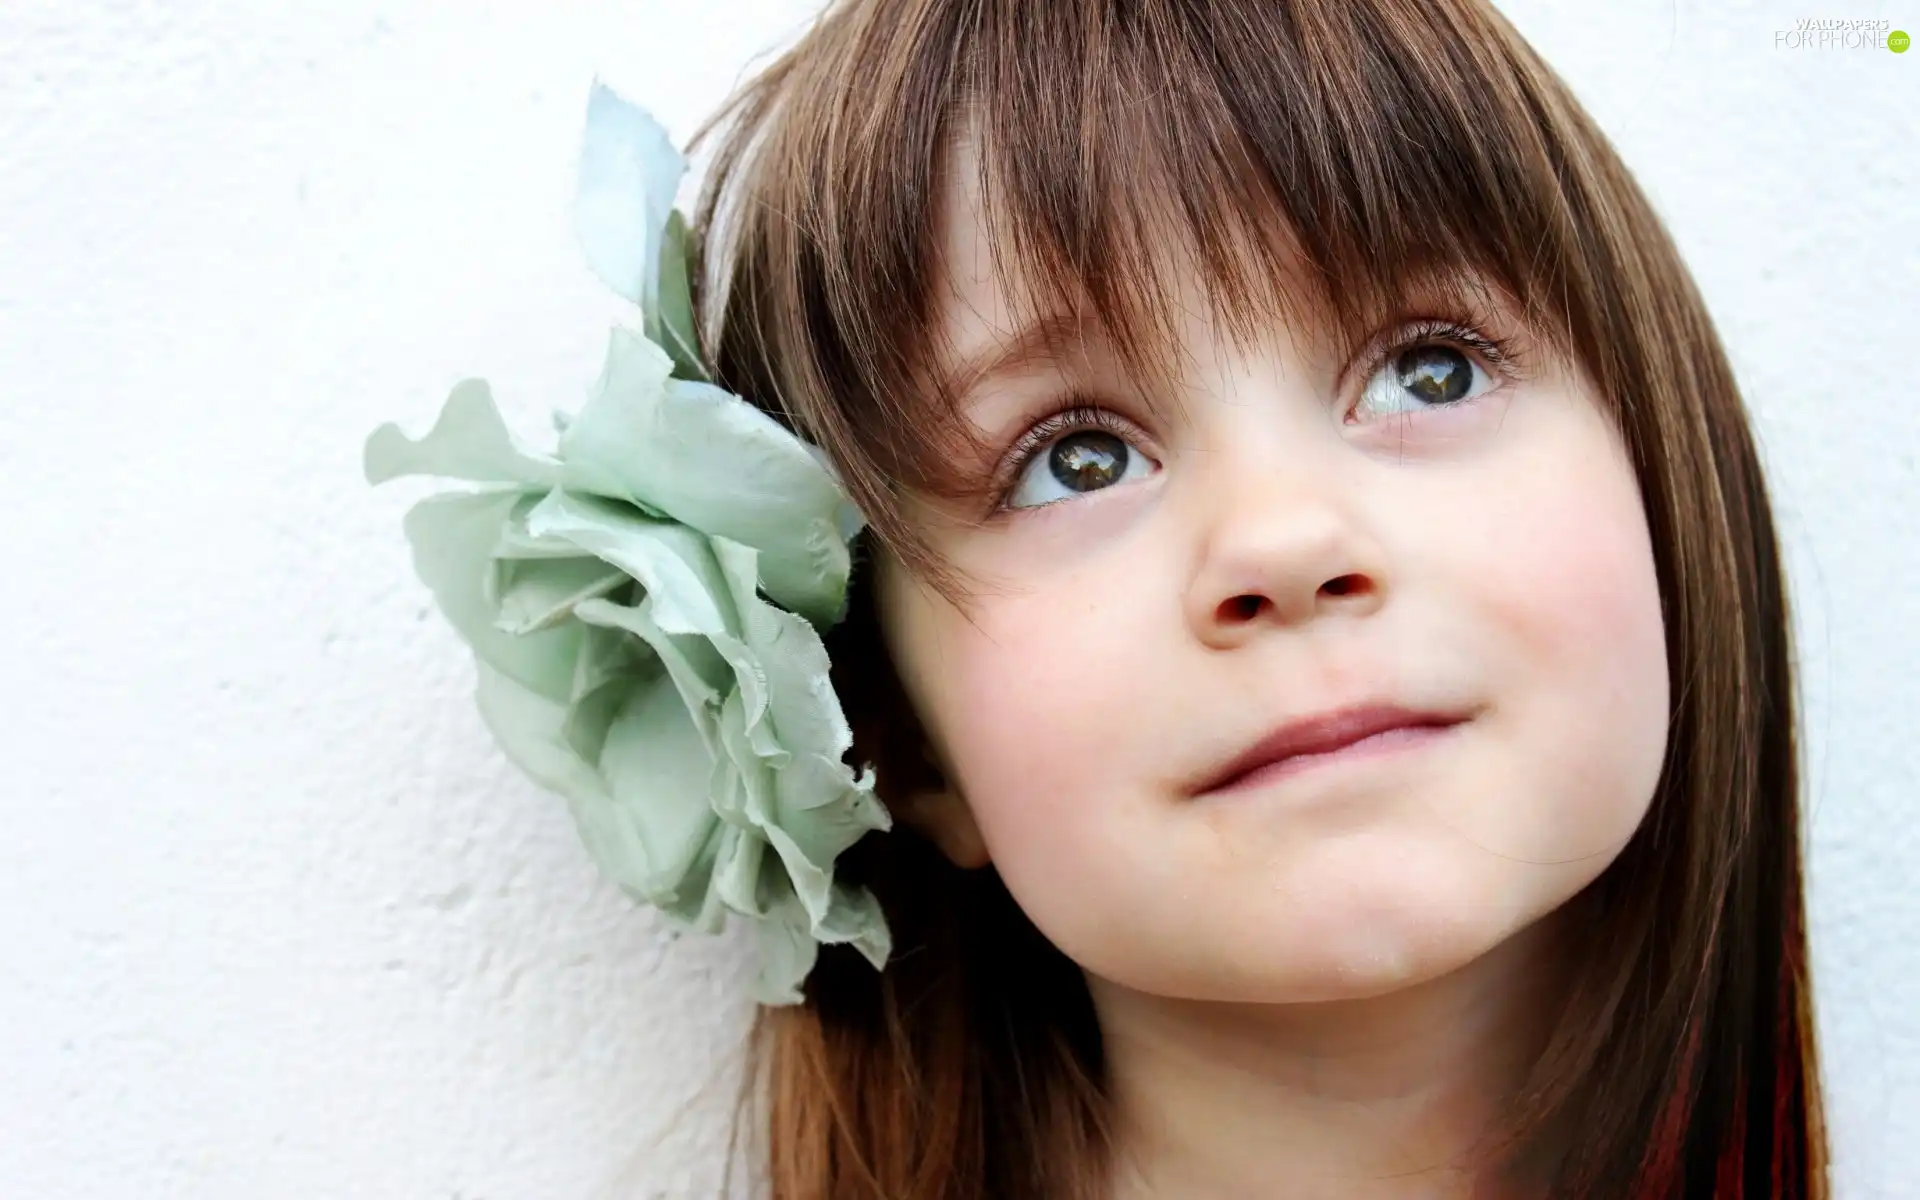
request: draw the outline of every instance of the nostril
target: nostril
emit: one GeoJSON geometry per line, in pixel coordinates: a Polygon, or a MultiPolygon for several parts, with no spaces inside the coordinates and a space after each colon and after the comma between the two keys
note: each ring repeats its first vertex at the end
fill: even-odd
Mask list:
{"type": "Polygon", "coordinates": [[[1255,594],[1247,594],[1230,599],[1225,606],[1237,619],[1250,619],[1259,613],[1265,602],[1264,598],[1255,594]]]}
{"type": "Polygon", "coordinates": [[[1364,591],[1368,588],[1365,578],[1356,574],[1348,574],[1336,578],[1323,585],[1322,590],[1331,595],[1342,596],[1364,591]]]}

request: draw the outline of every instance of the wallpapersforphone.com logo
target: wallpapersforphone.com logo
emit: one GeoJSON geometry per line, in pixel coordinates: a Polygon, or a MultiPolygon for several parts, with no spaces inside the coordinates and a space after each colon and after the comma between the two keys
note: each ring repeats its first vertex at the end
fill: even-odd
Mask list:
{"type": "Polygon", "coordinates": [[[1910,48],[1911,40],[1908,32],[1891,28],[1891,21],[1884,19],[1837,19],[1803,18],[1796,21],[1794,28],[1774,31],[1775,48],[1845,50],[1881,50],[1904,53],[1910,48]]]}

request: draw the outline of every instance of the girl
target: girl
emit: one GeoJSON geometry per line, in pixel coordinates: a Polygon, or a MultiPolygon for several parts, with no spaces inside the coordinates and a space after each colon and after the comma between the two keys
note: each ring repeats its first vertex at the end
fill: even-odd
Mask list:
{"type": "Polygon", "coordinates": [[[510,486],[422,503],[408,517],[421,571],[481,657],[481,709],[512,757],[570,800],[604,865],[636,892],[701,928],[729,910],[766,918],[773,967],[746,1090],[776,1200],[1138,1200],[1149,1197],[1823,1197],[1826,1164],[1803,923],[1794,686],[1782,571],[1760,466],[1726,357],[1674,244],[1600,132],[1512,28],[1480,0],[839,0],[702,131],[718,148],[690,227],[629,185],[673,150],[647,120],[607,106],[581,168],[587,233],[659,219],[642,238],[587,239],[598,271],[643,306],[647,336],[616,331],[595,403],[564,423],[557,459],[512,446],[481,383],[462,384],[424,443],[383,428],[368,445],[369,477],[432,470],[510,486]]]}
{"type": "Polygon", "coordinates": [[[840,0],[703,132],[720,140],[693,225],[714,379],[825,448],[870,526],[846,621],[828,635],[834,681],[897,829],[854,845],[840,869],[879,897],[895,942],[886,970],[827,946],[798,1006],[762,1009],[757,1059],[773,1194],[783,1200],[1336,1196],[1823,1196],[1825,1156],[1804,934],[1794,696],[1787,607],[1772,517],[1739,393],[1703,304],[1656,214],[1578,103],[1502,17],[1473,0],[840,0]]]}

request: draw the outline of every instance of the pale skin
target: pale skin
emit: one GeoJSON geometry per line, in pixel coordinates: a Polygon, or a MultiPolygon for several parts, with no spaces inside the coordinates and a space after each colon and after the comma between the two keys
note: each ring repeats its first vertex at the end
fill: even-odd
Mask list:
{"type": "MultiPolygon", "coordinates": [[[[1557,997],[1559,910],[1611,862],[1645,816],[1665,752],[1669,686],[1654,562],[1639,491],[1618,437],[1587,382],[1566,364],[1534,359],[1521,380],[1475,365],[1472,400],[1425,408],[1384,372],[1358,379],[1315,331],[1279,328],[1251,353],[1237,349],[1188,302],[1175,419],[1155,418],[1096,334],[1070,359],[1034,362],[980,383],[968,414],[1004,445],[1078,389],[1131,424],[1124,478],[1077,492],[1050,475],[1045,446],[1023,470],[1017,510],[983,521],[926,503],[919,510],[942,553],[990,586],[965,617],[883,554],[877,592],[889,649],[950,788],[901,801],[901,815],[964,867],[992,863],[1035,926],[1085,971],[1107,1048],[1119,1138],[1115,1198],[1491,1196],[1496,1184],[1459,1165],[1540,1044],[1557,997]],[[1395,754],[1323,767],[1237,795],[1194,796],[1188,784],[1285,720],[1376,697],[1471,715],[1442,736],[1395,754]]],[[[973,191],[962,183],[946,198],[940,319],[954,363],[1008,340],[1019,320],[1012,290],[993,275],[973,191]]]]}

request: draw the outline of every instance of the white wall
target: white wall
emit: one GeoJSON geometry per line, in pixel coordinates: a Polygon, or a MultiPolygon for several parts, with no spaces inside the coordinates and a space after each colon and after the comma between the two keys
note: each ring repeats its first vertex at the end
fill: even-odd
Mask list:
{"type": "MultiPolygon", "coordinates": [[[[470,702],[471,666],[411,576],[397,521],[419,488],[366,489],[358,472],[363,435],[389,417],[422,429],[456,377],[484,374],[533,434],[550,403],[573,404],[594,375],[613,308],[578,263],[563,213],[587,84],[597,69],[685,136],[748,62],[810,15],[811,0],[580,0],[572,3],[7,0],[0,8],[0,514],[9,584],[0,588],[0,806],[0,1195],[7,1197],[636,1197],[716,1195],[712,1107],[675,1132],[662,1125],[742,1027],[740,945],[668,941],[592,876],[560,805],[514,776],[490,745],[470,702]]],[[[1920,711],[1919,365],[1920,57],[1775,50],[1773,32],[1808,14],[1782,0],[1720,0],[1715,17],[1675,0],[1513,1],[1508,9],[1586,98],[1669,218],[1722,326],[1760,422],[1797,587],[1812,807],[1815,950],[1844,1196],[1920,1196],[1920,949],[1915,946],[1920,711]]]]}

